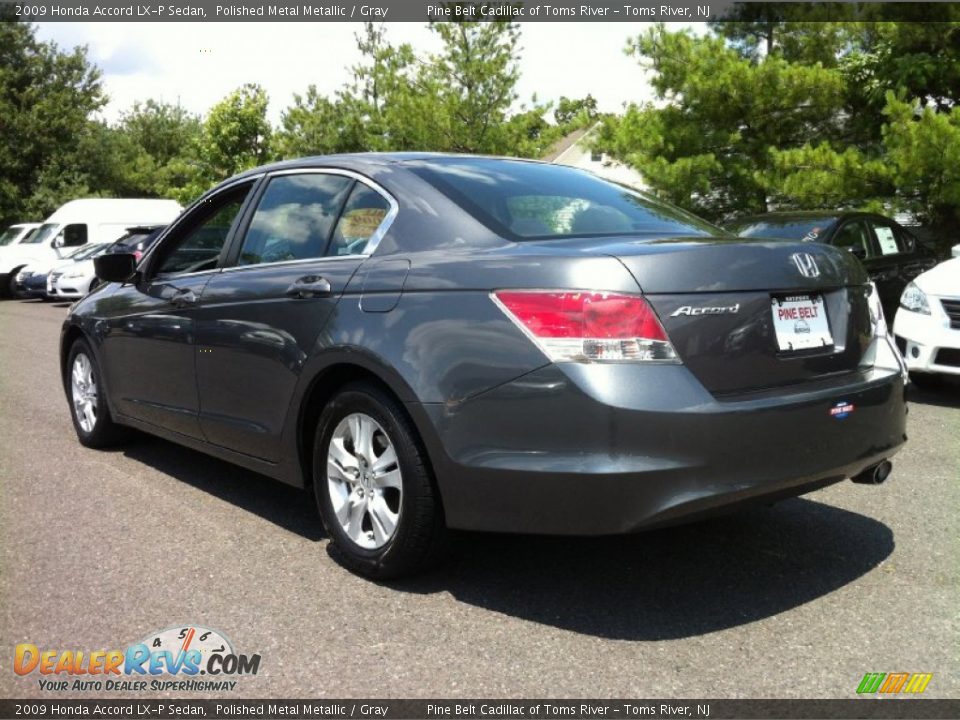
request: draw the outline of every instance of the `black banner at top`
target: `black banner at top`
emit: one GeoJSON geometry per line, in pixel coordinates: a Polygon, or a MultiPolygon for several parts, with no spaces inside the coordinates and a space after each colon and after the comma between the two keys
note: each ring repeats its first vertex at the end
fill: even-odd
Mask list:
{"type": "Polygon", "coordinates": [[[0,19],[42,22],[347,22],[371,21],[404,22],[446,21],[587,22],[690,22],[751,20],[856,21],[865,20],[943,22],[960,20],[960,2],[819,3],[811,2],[772,3],[699,0],[692,2],[646,2],[631,0],[460,0],[368,0],[364,2],[339,0],[0,0],[0,19]]]}
{"type": "Polygon", "coordinates": [[[747,720],[769,718],[929,719],[952,719],[960,717],[960,700],[893,699],[805,700],[697,700],[456,699],[410,700],[320,699],[316,700],[248,699],[193,700],[187,699],[122,699],[80,700],[43,698],[26,700],[0,700],[0,717],[30,720],[63,720],[67,718],[88,718],[92,720],[163,720],[171,718],[206,718],[214,720],[244,720],[262,718],[319,718],[329,720],[412,720],[437,718],[444,720],[571,720],[582,719],[664,720],[678,718],[721,720],[740,718],[747,720]]]}

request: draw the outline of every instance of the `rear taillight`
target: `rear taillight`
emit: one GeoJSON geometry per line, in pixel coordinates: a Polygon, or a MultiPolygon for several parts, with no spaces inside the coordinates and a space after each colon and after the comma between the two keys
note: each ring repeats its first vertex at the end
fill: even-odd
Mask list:
{"type": "Polygon", "coordinates": [[[142,259],[143,253],[141,250],[135,249],[133,252],[133,254],[137,263],[142,259]]]}
{"type": "Polygon", "coordinates": [[[643,297],[602,292],[554,291],[526,291],[505,290],[493,292],[493,299],[521,329],[555,362],[617,362],[632,361],[655,362],[680,362],[677,355],[654,311],[643,297]]]}

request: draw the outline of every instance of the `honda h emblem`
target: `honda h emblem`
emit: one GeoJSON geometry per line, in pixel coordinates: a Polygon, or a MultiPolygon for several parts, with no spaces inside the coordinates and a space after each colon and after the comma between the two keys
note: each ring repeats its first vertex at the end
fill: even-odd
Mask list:
{"type": "Polygon", "coordinates": [[[817,277],[821,274],[817,265],[815,257],[807,253],[793,253],[791,258],[798,270],[804,277],[811,278],[817,277]]]}

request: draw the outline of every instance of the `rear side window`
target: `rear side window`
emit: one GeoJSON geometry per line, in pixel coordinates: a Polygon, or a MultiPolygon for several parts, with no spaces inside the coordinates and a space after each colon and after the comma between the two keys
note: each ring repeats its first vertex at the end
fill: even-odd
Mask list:
{"type": "Polygon", "coordinates": [[[338,221],[327,254],[331,256],[358,255],[363,253],[369,240],[384,222],[390,210],[390,205],[386,198],[376,191],[358,181],[354,187],[338,221]]]}
{"type": "Polygon", "coordinates": [[[902,239],[893,226],[878,220],[871,220],[870,223],[878,242],[878,246],[882,255],[890,255],[897,254],[904,251],[904,247],[902,247],[902,239]]]}
{"type": "Polygon", "coordinates": [[[337,218],[347,199],[353,180],[339,175],[316,173],[280,176],[272,178],[258,205],[245,237],[238,261],[239,266],[323,257],[325,253],[337,218]]]}
{"type": "Polygon", "coordinates": [[[412,165],[411,169],[466,210],[496,231],[519,240],[581,236],[666,234],[671,235],[724,235],[720,229],[696,217],[637,191],[574,168],[531,162],[485,159],[463,159],[459,158],[412,165]]]}

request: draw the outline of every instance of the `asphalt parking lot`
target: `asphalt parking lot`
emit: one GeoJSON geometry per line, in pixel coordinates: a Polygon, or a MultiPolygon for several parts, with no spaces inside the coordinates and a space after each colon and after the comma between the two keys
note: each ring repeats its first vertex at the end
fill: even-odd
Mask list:
{"type": "Polygon", "coordinates": [[[240,652],[262,655],[260,674],[243,679],[229,697],[738,697],[852,697],[865,672],[932,672],[928,697],[960,698],[960,383],[911,394],[908,446],[896,457],[891,481],[879,488],[843,483],[800,499],[709,522],[623,538],[567,539],[472,534],[461,536],[452,561],[425,577],[383,586],[352,576],[331,560],[311,496],[177,445],[143,436],[119,451],[86,450],[76,442],[58,375],[57,344],[67,305],[3,300],[0,307],[0,602],[0,693],[4,698],[43,696],[34,676],[20,678],[10,670],[15,644],[25,642],[58,649],[120,649],[159,629],[190,622],[221,630],[240,652]]]}

